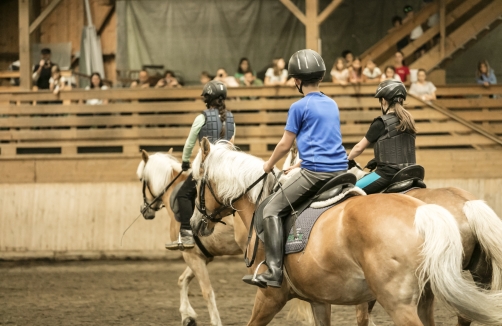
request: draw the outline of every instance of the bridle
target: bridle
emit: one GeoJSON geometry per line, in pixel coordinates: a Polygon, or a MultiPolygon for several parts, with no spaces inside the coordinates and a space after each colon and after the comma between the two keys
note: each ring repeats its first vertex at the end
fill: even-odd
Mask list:
{"type": "Polygon", "coordinates": [[[206,179],[205,175],[200,181],[198,195],[198,204],[196,201],[196,206],[198,210],[202,215],[202,221],[207,224],[209,221],[215,223],[219,223],[226,224],[222,220],[224,217],[230,215],[230,214],[235,215],[236,210],[232,205],[239,200],[258,184],[260,182],[264,180],[262,188],[260,194],[260,198],[266,183],[268,173],[264,173],[255,181],[240,195],[232,200],[229,205],[222,203],[217,197],[210,182],[206,179]],[[214,200],[221,206],[211,213],[208,212],[205,202],[205,189],[208,188],[214,200]],[[228,212],[228,214],[223,214],[224,212],[228,212]]]}
{"type": "Polygon", "coordinates": [[[143,197],[143,204],[140,209],[142,215],[144,216],[145,213],[150,209],[156,212],[163,208],[164,206],[163,204],[154,206],[153,208],[153,205],[161,199],[167,191],[181,175],[184,171],[182,169],[179,174],[166,186],[162,192],[149,203],[148,202],[146,195],[146,189],[148,188],[149,192],[153,195],[153,194],[147,182],[143,178],[143,185],[142,189],[143,197]]]}

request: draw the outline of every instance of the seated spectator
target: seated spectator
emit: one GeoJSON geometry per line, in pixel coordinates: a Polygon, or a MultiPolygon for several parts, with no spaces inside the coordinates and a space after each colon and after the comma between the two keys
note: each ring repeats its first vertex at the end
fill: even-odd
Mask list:
{"type": "Polygon", "coordinates": [[[239,84],[237,80],[232,76],[228,76],[228,75],[225,69],[221,68],[217,70],[216,77],[213,79],[219,81],[226,85],[228,87],[239,87],[239,84]]]}
{"type": "Polygon", "coordinates": [[[494,71],[489,65],[487,60],[481,60],[478,64],[478,68],[476,73],[477,83],[486,86],[497,84],[497,80],[494,71]]]}
{"type": "Polygon", "coordinates": [[[67,89],[71,89],[71,86],[66,85],[66,80],[61,74],[59,67],[55,64],[52,68],[52,75],[50,79],[49,80],[49,88],[54,94],[58,94],[61,90],[67,89]]]}
{"type": "Polygon", "coordinates": [[[141,70],[139,73],[139,78],[131,83],[131,88],[150,88],[149,77],[148,72],[145,70],[141,70]]]}
{"type": "Polygon", "coordinates": [[[38,89],[50,89],[50,79],[52,75],[52,68],[57,65],[51,61],[51,51],[48,47],[41,50],[41,55],[42,59],[34,68],[34,72],[32,78],[35,85],[38,89]]]}
{"type": "Polygon", "coordinates": [[[171,71],[166,69],[164,77],[160,79],[159,80],[156,85],[155,88],[170,88],[181,87],[174,73],[174,72],[171,71]]]}
{"type": "MultiPolygon", "coordinates": [[[[410,36],[410,40],[413,41],[417,39],[421,36],[423,35],[423,30],[421,25],[417,25],[411,32],[410,36]]],[[[406,16],[405,18],[405,22],[410,20],[413,19],[414,15],[414,11],[412,6],[410,5],[406,5],[403,10],[406,16]]]]}
{"type": "Polygon", "coordinates": [[[335,84],[342,85],[346,85],[348,84],[349,72],[347,68],[346,69],[345,59],[341,57],[337,58],[334,64],[330,73],[330,74],[332,78],[332,82],[335,84]]]}
{"type": "Polygon", "coordinates": [[[244,75],[248,72],[252,72],[253,75],[257,75],[256,74],[252,69],[249,60],[246,58],[241,58],[239,64],[237,71],[234,76],[236,80],[240,82],[244,80],[244,75]]]}
{"type": "MultiPolygon", "coordinates": [[[[390,32],[394,31],[396,29],[401,27],[402,25],[402,18],[399,16],[394,16],[392,19],[393,28],[390,30],[388,31],[390,32]]],[[[399,51],[408,45],[409,42],[408,37],[409,36],[407,36],[398,41],[397,44],[397,50],[399,51]]]]}
{"type": "Polygon", "coordinates": [[[394,59],[394,67],[395,71],[399,76],[402,82],[405,83],[409,83],[410,81],[410,72],[409,67],[405,66],[403,53],[401,51],[397,51],[395,54],[394,59]]]}
{"type": "Polygon", "coordinates": [[[210,75],[207,71],[202,71],[200,75],[200,83],[204,85],[206,84],[214,78],[214,77],[210,75]]]}
{"type": "Polygon", "coordinates": [[[249,71],[245,72],[243,77],[240,81],[240,85],[243,86],[251,87],[252,86],[263,86],[263,81],[255,76],[252,71],[249,71]]]}
{"type": "Polygon", "coordinates": [[[387,66],[384,71],[384,75],[383,73],[380,80],[380,82],[391,79],[392,80],[401,81],[401,79],[399,75],[397,74],[393,66],[387,66]]]}
{"type": "Polygon", "coordinates": [[[371,59],[368,59],[366,66],[362,72],[363,76],[363,82],[368,83],[379,83],[382,73],[381,71],[371,59]]]}
{"type": "Polygon", "coordinates": [[[362,83],[363,79],[362,68],[361,60],[360,59],[356,57],[352,62],[352,66],[348,68],[349,72],[349,82],[353,84],[357,84],[362,83]]]}
{"type": "Polygon", "coordinates": [[[273,67],[267,69],[265,76],[264,84],[268,86],[279,85],[285,85],[287,81],[288,77],[288,72],[285,68],[285,62],[283,58],[277,58],[273,60],[273,67]]]}
{"type": "Polygon", "coordinates": [[[436,88],[432,82],[426,80],[426,71],[423,69],[419,69],[417,75],[417,82],[412,83],[410,88],[409,93],[419,97],[424,101],[436,100],[436,88]]]}
{"type": "Polygon", "coordinates": [[[352,63],[354,59],[354,57],[353,53],[349,50],[344,50],[342,53],[342,57],[344,58],[346,67],[349,68],[352,66],[352,63]]]}
{"type": "MultiPolygon", "coordinates": [[[[94,72],[91,76],[91,84],[88,86],[86,86],[85,90],[107,90],[108,88],[103,82],[99,73],[98,72],[94,72]]],[[[107,104],[109,100],[95,99],[90,99],[86,101],[86,104],[91,105],[96,105],[107,104]]]]}

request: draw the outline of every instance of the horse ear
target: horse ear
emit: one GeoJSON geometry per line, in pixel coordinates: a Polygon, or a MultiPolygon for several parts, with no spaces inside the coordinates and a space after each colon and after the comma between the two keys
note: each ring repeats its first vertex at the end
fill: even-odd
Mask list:
{"type": "Polygon", "coordinates": [[[204,137],[201,142],[202,156],[203,162],[205,158],[206,158],[210,151],[210,144],[209,140],[205,137],[204,137]]]}
{"type": "Polygon", "coordinates": [[[144,150],[142,148],[141,152],[143,161],[145,162],[145,165],[148,161],[149,157],[148,153],[144,150]]]}
{"type": "Polygon", "coordinates": [[[168,152],[168,154],[172,155],[173,151],[173,148],[171,147],[168,152]]]}

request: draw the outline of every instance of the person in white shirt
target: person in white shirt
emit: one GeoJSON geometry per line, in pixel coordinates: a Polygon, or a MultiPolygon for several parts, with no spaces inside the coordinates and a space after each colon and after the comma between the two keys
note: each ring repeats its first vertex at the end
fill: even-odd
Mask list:
{"type": "Polygon", "coordinates": [[[368,83],[379,83],[382,73],[381,71],[371,59],[368,59],[367,63],[366,61],[366,66],[363,71],[363,82],[368,83]]]}
{"type": "Polygon", "coordinates": [[[334,84],[343,85],[347,85],[348,83],[349,76],[349,72],[347,68],[346,67],[345,59],[341,57],[340,57],[338,58],[337,58],[334,64],[330,73],[331,77],[332,77],[332,81],[334,84]]]}
{"type": "Polygon", "coordinates": [[[277,58],[273,60],[273,67],[267,69],[265,76],[264,84],[268,86],[279,85],[285,85],[287,81],[288,77],[288,72],[285,68],[285,62],[283,58],[277,58]]]}
{"type": "Polygon", "coordinates": [[[67,85],[66,86],[66,81],[65,77],[61,76],[60,68],[56,65],[54,65],[51,70],[52,74],[51,78],[49,80],[49,88],[54,94],[58,94],[61,90],[67,89],[71,89],[71,86],[67,85]]]}
{"type": "MultiPolygon", "coordinates": [[[[98,72],[94,72],[91,76],[91,85],[86,87],[85,89],[88,90],[107,90],[108,88],[103,82],[99,73],[98,72]]],[[[107,104],[109,100],[105,99],[90,99],[86,101],[86,104],[91,105],[96,105],[107,104]]]]}
{"type": "Polygon", "coordinates": [[[384,75],[383,73],[380,79],[381,83],[382,82],[389,79],[397,81],[401,81],[400,75],[396,74],[395,69],[393,66],[387,66],[384,71],[384,75]]]}
{"type": "Polygon", "coordinates": [[[225,86],[230,87],[239,87],[239,82],[232,76],[228,76],[228,75],[225,69],[221,68],[217,70],[216,77],[212,80],[218,81],[224,84],[225,86]]]}
{"type": "Polygon", "coordinates": [[[426,80],[426,71],[423,69],[419,69],[417,75],[417,82],[412,83],[410,88],[409,93],[419,97],[424,101],[428,101],[437,99],[435,93],[437,89],[432,82],[426,80]]]}

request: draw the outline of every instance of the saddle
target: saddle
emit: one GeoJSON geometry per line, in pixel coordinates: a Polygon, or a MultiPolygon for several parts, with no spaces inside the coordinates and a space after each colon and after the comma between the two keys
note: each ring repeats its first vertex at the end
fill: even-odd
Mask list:
{"type": "Polygon", "coordinates": [[[175,187],[174,187],[171,195],[169,199],[171,209],[177,222],[181,222],[181,219],[179,213],[179,206],[178,202],[177,197],[178,194],[180,189],[184,183],[184,182],[185,181],[181,182],[175,187]]]}
{"type": "Polygon", "coordinates": [[[426,185],[423,181],[425,174],[424,168],[420,165],[412,165],[402,169],[393,177],[389,186],[380,192],[383,193],[404,193],[412,189],[419,188],[426,188],[426,185]]]}
{"type": "MultiPolygon", "coordinates": [[[[283,221],[286,247],[285,253],[288,254],[301,251],[306,245],[310,231],[318,217],[328,209],[341,202],[355,195],[360,195],[365,193],[354,186],[357,180],[354,174],[350,173],[345,173],[335,177],[329,181],[317,192],[315,196],[305,202],[295,209],[296,210],[283,221]],[[289,244],[293,244],[292,248],[289,244]]],[[[272,193],[260,203],[255,211],[254,222],[254,228],[259,239],[263,241],[264,237],[263,230],[263,213],[264,209],[275,193],[272,193]]]]}

